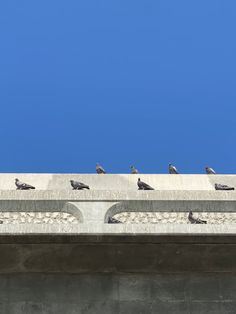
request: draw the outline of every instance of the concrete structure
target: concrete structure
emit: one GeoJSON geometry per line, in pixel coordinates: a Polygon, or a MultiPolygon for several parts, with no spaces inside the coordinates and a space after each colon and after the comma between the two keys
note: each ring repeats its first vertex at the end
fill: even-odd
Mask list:
{"type": "Polygon", "coordinates": [[[202,313],[227,314],[236,312],[236,224],[209,225],[171,224],[107,224],[108,217],[124,212],[188,212],[190,209],[197,213],[203,212],[236,213],[236,192],[214,191],[214,184],[218,183],[236,186],[236,176],[178,175],[140,175],[141,179],[154,187],[157,191],[137,191],[137,175],[91,175],[67,174],[63,175],[35,174],[0,174],[0,211],[7,213],[11,212],[66,213],[78,218],[78,224],[23,224],[11,225],[3,223],[0,227],[0,313],[34,314],[111,313],[143,313],[184,313],[189,314],[202,313]],[[36,191],[15,191],[14,177],[36,186],[36,191]],[[69,179],[79,180],[91,186],[91,191],[71,191],[69,179]]]}

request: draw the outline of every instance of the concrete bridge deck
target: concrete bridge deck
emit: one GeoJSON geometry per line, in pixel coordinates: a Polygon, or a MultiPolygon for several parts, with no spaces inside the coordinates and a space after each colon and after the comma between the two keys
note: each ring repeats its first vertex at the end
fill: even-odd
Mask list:
{"type": "Polygon", "coordinates": [[[0,211],[11,212],[52,212],[56,211],[70,213],[78,217],[80,223],[76,224],[0,224],[0,313],[7,314],[122,314],[236,314],[236,224],[209,225],[173,224],[110,224],[106,223],[109,216],[125,211],[148,212],[187,212],[191,209],[195,212],[236,212],[236,192],[214,191],[214,183],[236,186],[236,175],[230,175],[106,175],[57,174],[0,174],[0,211]],[[36,191],[16,191],[14,181],[16,177],[23,181],[36,186],[36,191]],[[90,185],[91,191],[71,191],[70,179],[79,180],[90,185]],[[156,191],[137,191],[136,181],[138,177],[154,187],[156,191]]]}
{"type": "Polygon", "coordinates": [[[0,234],[8,234],[12,232],[19,234],[29,233],[56,234],[60,233],[71,234],[115,234],[146,234],[187,234],[198,235],[225,234],[230,235],[236,233],[235,224],[194,226],[186,225],[138,225],[107,225],[108,218],[118,213],[127,212],[187,212],[191,210],[195,212],[205,212],[232,213],[236,212],[236,191],[215,191],[214,187],[215,183],[225,184],[236,187],[236,175],[158,175],[154,174],[124,175],[70,174],[0,174],[0,211],[4,212],[63,212],[71,214],[79,219],[80,224],[63,226],[48,226],[25,224],[21,226],[0,226],[0,234]],[[35,186],[37,190],[23,191],[15,190],[14,177],[35,186]],[[73,191],[70,185],[70,179],[82,181],[90,186],[90,190],[82,191],[73,191]],[[156,191],[137,191],[137,181],[138,177],[154,187],[156,191]]]}

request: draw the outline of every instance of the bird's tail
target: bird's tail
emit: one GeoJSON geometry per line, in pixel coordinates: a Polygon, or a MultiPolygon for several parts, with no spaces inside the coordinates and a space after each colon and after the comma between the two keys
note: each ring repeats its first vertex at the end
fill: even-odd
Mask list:
{"type": "Polygon", "coordinates": [[[35,189],[35,187],[31,186],[30,189],[35,189]]]}

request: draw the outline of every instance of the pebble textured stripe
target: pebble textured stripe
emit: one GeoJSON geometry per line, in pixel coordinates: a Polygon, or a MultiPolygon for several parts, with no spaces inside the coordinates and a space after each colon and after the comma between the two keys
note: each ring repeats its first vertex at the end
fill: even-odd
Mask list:
{"type": "MultiPolygon", "coordinates": [[[[4,224],[22,224],[26,223],[43,224],[76,224],[81,222],[78,219],[70,214],[66,213],[56,212],[36,212],[0,212],[0,220],[2,220],[4,224]]],[[[172,212],[125,212],[114,215],[114,218],[118,219],[123,223],[139,223],[143,224],[148,223],[157,223],[172,224],[170,223],[184,224],[189,223],[187,217],[188,213],[184,212],[180,212],[176,213],[172,212]]],[[[207,220],[208,224],[225,224],[236,223],[236,213],[206,213],[194,213],[194,216],[202,219],[207,220]]]]}

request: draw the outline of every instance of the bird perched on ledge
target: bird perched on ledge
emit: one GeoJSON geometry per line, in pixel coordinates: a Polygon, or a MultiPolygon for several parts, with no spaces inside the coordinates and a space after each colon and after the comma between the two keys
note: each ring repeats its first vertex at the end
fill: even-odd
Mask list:
{"type": "Polygon", "coordinates": [[[225,191],[236,190],[234,189],[236,188],[232,187],[226,185],[218,184],[216,182],[215,186],[215,190],[221,190],[225,191]]]}
{"type": "Polygon", "coordinates": [[[191,224],[207,224],[207,221],[203,220],[202,220],[198,218],[193,217],[193,213],[191,210],[188,215],[188,220],[189,220],[191,224]]]}
{"type": "Polygon", "coordinates": [[[154,188],[153,188],[149,185],[144,182],[142,182],[140,178],[138,178],[138,182],[137,183],[139,190],[154,190],[154,188]]]}
{"type": "Polygon", "coordinates": [[[15,180],[15,184],[17,188],[17,190],[26,190],[35,189],[35,187],[33,186],[20,181],[19,180],[17,177],[15,180]]]}
{"type": "Polygon", "coordinates": [[[98,163],[96,165],[96,172],[99,174],[106,174],[106,172],[102,166],[98,163]]]}
{"type": "Polygon", "coordinates": [[[73,188],[73,190],[79,190],[88,189],[88,190],[90,189],[88,185],[86,185],[83,183],[78,181],[70,180],[71,185],[73,188]]]}
{"type": "Polygon", "coordinates": [[[170,164],[169,165],[169,169],[168,167],[169,173],[170,174],[179,174],[179,172],[178,172],[176,167],[174,165],[170,164]]]}
{"type": "Polygon", "coordinates": [[[138,174],[139,172],[134,166],[130,166],[131,170],[131,174],[138,174]]]}
{"type": "Polygon", "coordinates": [[[109,217],[108,220],[109,225],[111,223],[122,223],[122,222],[116,219],[117,218],[109,217]]]}
{"type": "Polygon", "coordinates": [[[206,173],[207,174],[216,174],[216,173],[213,168],[209,167],[205,167],[206,173]]]}

